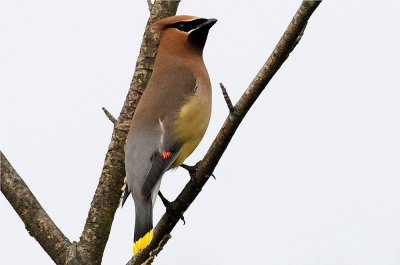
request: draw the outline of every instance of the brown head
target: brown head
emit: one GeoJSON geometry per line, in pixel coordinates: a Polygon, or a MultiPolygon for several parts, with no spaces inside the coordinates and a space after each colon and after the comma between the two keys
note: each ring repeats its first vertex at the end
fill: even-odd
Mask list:
{"type": "Polygon", "coordinates": [[[209,29],[218,21],[215,19],[208,19],[185,15],[181,15],[177,16],[174,16],[163,19],[151,25],[152,29],[160,32],[161,36],[159,52],[164,51],[178,56],[186,54],[188,52],[195,52],[201,54],[207,39],[209,29]]]}

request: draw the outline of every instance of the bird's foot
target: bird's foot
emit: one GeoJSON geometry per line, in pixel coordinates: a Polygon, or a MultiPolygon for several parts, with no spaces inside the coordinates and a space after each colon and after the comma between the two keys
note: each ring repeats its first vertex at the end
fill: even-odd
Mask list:
{"type": "Polygon", "coordinates": [[[184,225],[185,225],[185,219],[182,213],[178,213],[172,209],[172,203],[165,198],[161,192],[160,190],[158,193],[158,194],[161,200],[166,208],[166,211],[169,216],[177,216],[182,220],[184,225]]]}
{"type": "Polygon", "coordinates": [[[181,167],[187,170],[192,180],[193,180],[194,177],[197,171],[197,164],[193,166],[185,165],[187,164],[182,164],[181,167]]]}
{"type": "MultiPolygon", "coordinates": [[[[183,164],[180,166],[188,171],[191,178],[191,180],[193,180],[195,175],[196,174],[198,165],[202,162],[200,161],[193,166],[185,165],[187,164],[183,164]]],[[[214,174],[211,174],[211,175],[216,181],[216,178],[214,174]]]]}

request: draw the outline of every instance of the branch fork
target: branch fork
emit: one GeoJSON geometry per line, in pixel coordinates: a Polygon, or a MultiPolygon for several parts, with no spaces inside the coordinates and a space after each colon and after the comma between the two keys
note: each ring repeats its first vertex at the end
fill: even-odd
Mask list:
{"type": "MultiPolygon", "coordinates": [[[[121,189],[125,175],[124,160],[124,147],[130,121],[135,109],[151,75],[151,66],[155,58],[158,40],[156,35],[146,30],[131,86],[120,114],[117,120],[109,111],[103,108],[104,113],[115,126],[98,186],[94,195],[84,229],[79,242],[71,243],[53,222],[41,206],[27,186],[2,153],[0,151],[1,176],[1,191],[20,216],[30,234],[36,239],[56,264],[65,265],[67,261],[71,264],[89,264],[100,265],[103,254],[110,232],[114,216],[122,193],[121,189]]],[[[171,204],[176,211],[184,213],[195,199],[213,172],[220,159],[241,122],[250,108],[297,44],[302,36],[308,20],[318,6],[321,1],[314,1],[304,0],[273,52],[237,103],[233,105],[224,86],[220,84],[224,98],[229,110],[229,114],[223,126],[204,157],[198,166],[192,180],[187,183],[183,190],[171,204]]],[[[127,264],[151,264],[155,257],[171,237],[170,234],[180,218],[171,218],[165,213],[154,229],[154,237],[149,246],[131,259],[127,264]]],[[[158,20],[175,14],[180,0],[167,1],[163,0],[156,0],[151,6],[151,14],[147,24],[149,25],[158,20]]]]}

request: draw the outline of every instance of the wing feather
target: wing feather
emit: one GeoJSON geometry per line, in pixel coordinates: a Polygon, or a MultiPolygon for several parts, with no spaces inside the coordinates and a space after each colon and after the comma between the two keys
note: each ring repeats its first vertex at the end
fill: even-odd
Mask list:
{"type": "Polygon", "coordinates": [[[145,197],[151,194],[153,188],[159,180],[162,175],[169,169],[172,164],[176,159],[181,151],[183,145],[177,144],[169,150],[173,153],[171,157],[165,159],[160,152],[156,152],[152,154],[151,161],[151,167],[147,175],[142,188],[142,193],[145,197]]]}
{"type": "Polygon", "coordinates": [[[124,202],[131,191],[135,200],[140,200],[152,195],[155,191],[155,189],[162,176],[170,167],[177,158],[182,149],[183,143],[178,139],[174,133],[174,124],[180,110],[190,96],[195,92],[196,86],[196,81],[192,73],[180,66],[163,69],[163,74],[153,72],[153,75],[136,109],[131,125],[126,146],[126,172],[128,181],[123,200],[124,202]],[[167,151],[172,152],[172,156],[165,159],[162,155],[162,151],[167,151]]]}

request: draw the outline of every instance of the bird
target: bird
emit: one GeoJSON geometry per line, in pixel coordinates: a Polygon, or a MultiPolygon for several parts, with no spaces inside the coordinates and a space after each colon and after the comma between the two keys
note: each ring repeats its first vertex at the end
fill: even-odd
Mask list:
{"type": "Polygon", "coordinates": [[[134,113],[130,126],[125,147],[126,186],[123,198],[122,206],[131,193],[133,198],[135,207],[135,219],[133,253],[136,254],[146,248],[153,239],[153,209],[160,187],[162,176],[167,170],[179,167],[198,145],[204,136],[210,120],[212,100],[211,82],[203,58],[203,51],[210,28],[218,21],[213,18],[209,19],[186,15],[179,15],[163,19],[151,25],[151,30],[160,32],[160,42],[153,69],[152,75],[134,113]]]}

